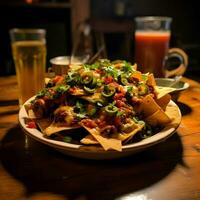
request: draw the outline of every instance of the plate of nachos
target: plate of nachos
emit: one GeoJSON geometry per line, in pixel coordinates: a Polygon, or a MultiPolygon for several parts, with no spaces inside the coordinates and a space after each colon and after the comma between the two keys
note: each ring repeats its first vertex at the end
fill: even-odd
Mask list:
{"type": "Polygon", "coordinates": [[[123,60],[119,60],[111,61],[107,59],[101,59],[92,64],[73,65],[66,74],[56,76],[46,80],[45,88],[43,89],[25,103],[20,110],[19,115],[19,122],[22,127],[29,136],[66,154],[77,157],[91,159],[108,159],[122,157],[132,154],[165,140],[175,132],[181,121],[181,114],[177,105],[172,101],[168,91],[158,89],[153,74],[149,73],[143,74],[137,70],[137,66],[123,60]]]}

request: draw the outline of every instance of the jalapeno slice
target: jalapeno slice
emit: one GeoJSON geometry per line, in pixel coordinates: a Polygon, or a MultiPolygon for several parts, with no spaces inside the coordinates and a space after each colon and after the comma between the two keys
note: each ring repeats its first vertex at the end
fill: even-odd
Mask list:
{"type": "Polygon", "coordinates": [[[142,96],[143,95],[147,94],[148,92],[148,86],[146,84],[142,83],[141,82],[138,86],[138,94],[142,96]]]}
{"type": "Polygon", "coordinates": [[[129,84],[127,77],[123,74],[122,73],[119,77],[119,80],[121,84],[125,86],[129,84]]]}
{"type": "Polygon", "coordinates": [[[111,105],[107,105],[105,108],[106,113],[110,116],[113,116],[117,114],[118,110],[119,109],[115,106],[110,104],[111,105]]]}
{"type": "Polygon", "coordinates": [[[84,86],[84,90],[89,93],[93,94],[95,92],[95,88],[90,88],[86,86],[84,86]]]}
{"type": "Polygon", "coordinates": [[[91,84],[90,82],[91,87],[96,87],[97,83],[97,81],[96,77],[93,77],[91,84]]]}
{"type": "Polygon", "coordinates": [[[102,94],[104,97],[111,97],[115,94],[116,90],[115,87],[107,85],[105,85],[103,89],[102,94]]]}
{"type": "Polygon", "coordinates": [[[90,85],[88,84],[92,83],[93,79],[93,74],[90,72],[84,72],[81,76],[81,83],[85,85],[90,85]]]}

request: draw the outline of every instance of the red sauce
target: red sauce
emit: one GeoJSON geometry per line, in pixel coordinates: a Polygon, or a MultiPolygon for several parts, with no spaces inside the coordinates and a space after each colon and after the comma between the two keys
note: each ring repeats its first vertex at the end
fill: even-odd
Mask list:
{"type": "Polygon", "coordinates": [[[170,36],[170,32],[148,32],[136,31],[135,36],[135,62],[136,62],[138,66],[138,70],[144,73],[149,72],[153,72],[155,77],[164,77],[164,59],[167,53],[169,45],[170,36]]]}

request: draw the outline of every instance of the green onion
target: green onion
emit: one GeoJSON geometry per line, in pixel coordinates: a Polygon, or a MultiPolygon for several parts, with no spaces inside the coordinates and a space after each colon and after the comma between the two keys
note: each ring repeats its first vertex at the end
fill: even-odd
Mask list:
{"type": "Polygon", "coordinates": [[[126,72],[132,72],[133,70],[133,69],[130,63],[129,63],[125,61],[123,61],[124,66],[122,68],[123,71],[126,72]]]}
{"type": "Polygon", "coordinates": [[[69,85],[58,85],[55,89],[55,91],[62,94],[67,91],[70,87],[69,85]]]}
{"type": "Polygon", "coordinates": [[[79,74],[76,72],[69,72],[67,76],[65,78],[65,82],[71,86],[79,84],[81,78],[79,74]]]}

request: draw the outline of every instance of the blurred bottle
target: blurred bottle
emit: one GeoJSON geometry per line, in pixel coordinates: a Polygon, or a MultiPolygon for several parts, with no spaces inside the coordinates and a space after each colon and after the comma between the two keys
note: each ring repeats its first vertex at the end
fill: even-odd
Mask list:
{"type": "Polygon", "coordinates": [[[122,0],[116,0],[114,4],[114,12],[115,16],[120,17],[124,16],[125,14],[125,2],[122,0]]]}
{"type": "Polygon", "coordinates": [[[72,53],[74,55],[78,55],[78,56],[82,55],[86,55],[86,54],[91,56],[93,53],[93,46],[92,35],[91,28],[90,24],[86,21],[81,23],[80,23],[77,29],[77,33],[75,34],[74,39],[72,53]]]}

